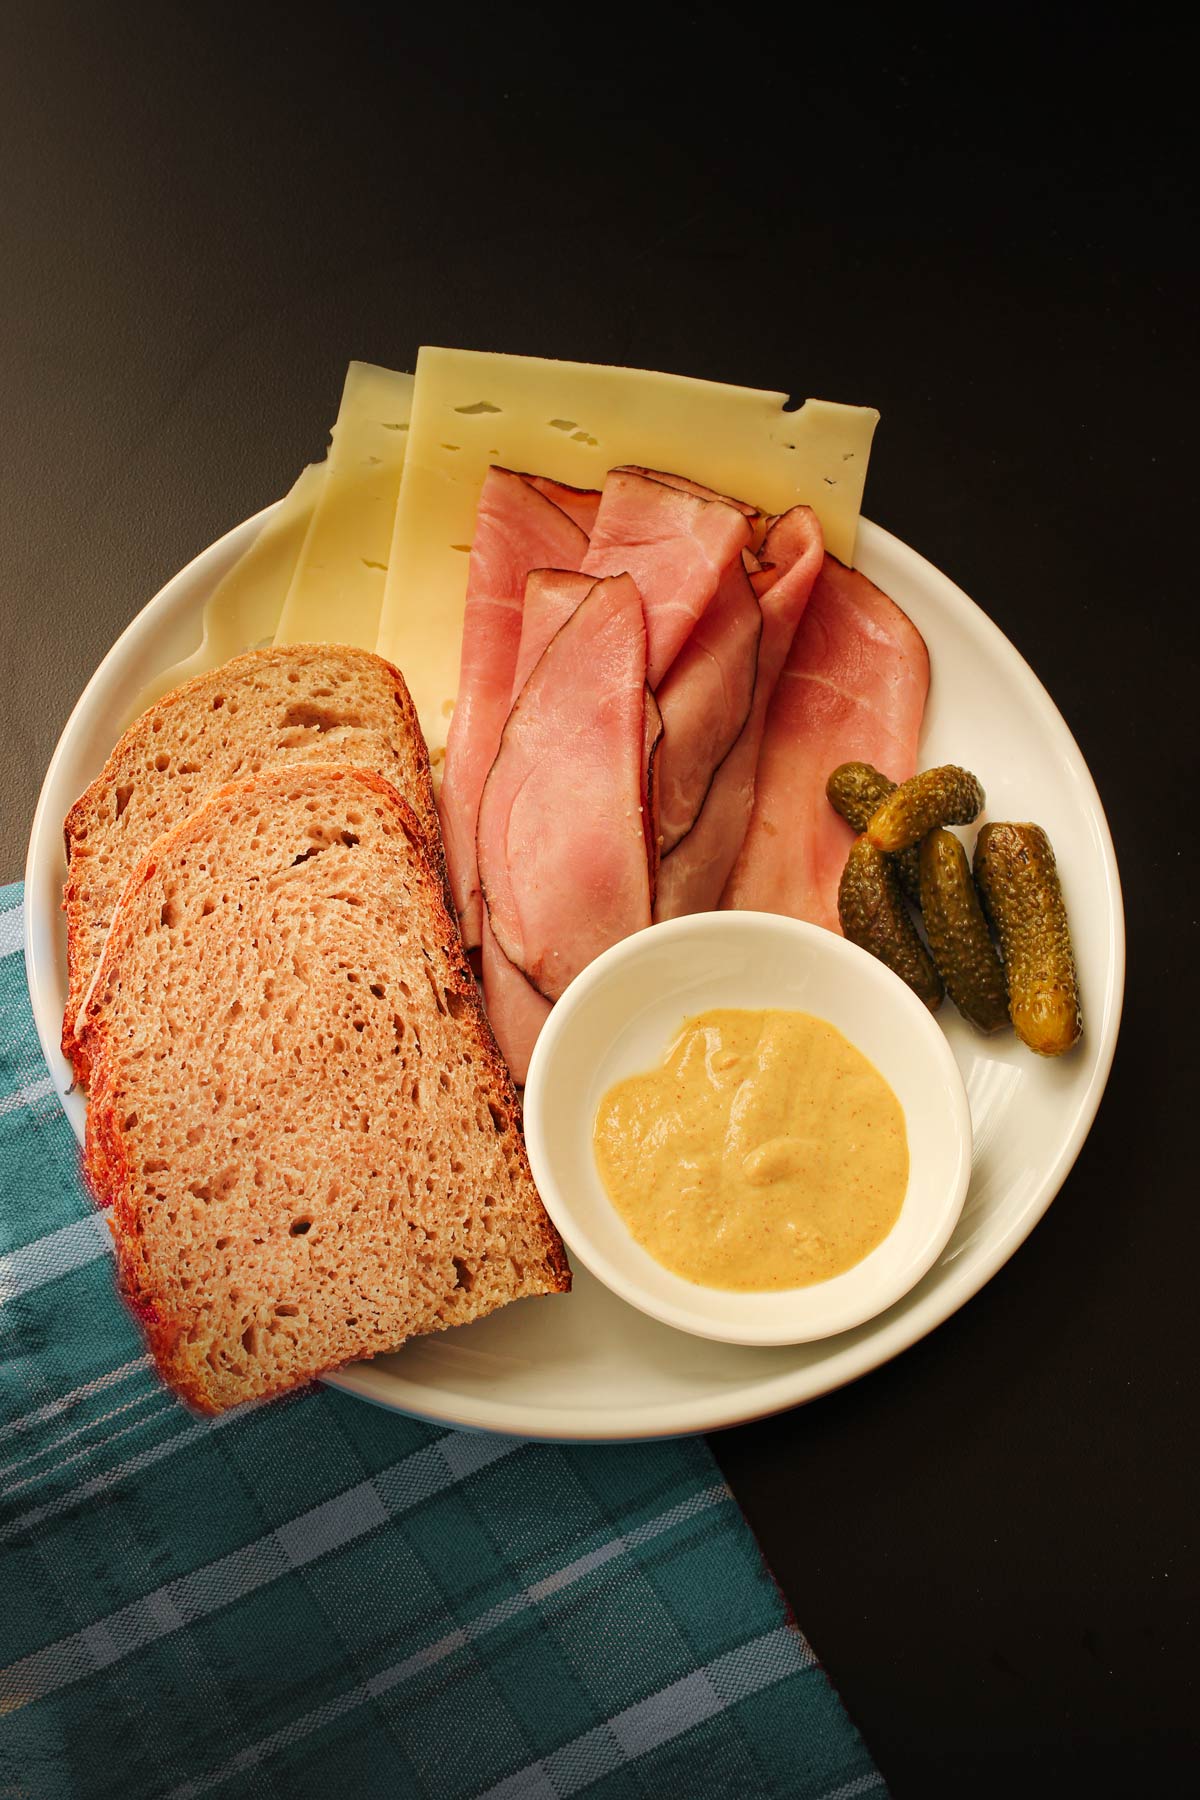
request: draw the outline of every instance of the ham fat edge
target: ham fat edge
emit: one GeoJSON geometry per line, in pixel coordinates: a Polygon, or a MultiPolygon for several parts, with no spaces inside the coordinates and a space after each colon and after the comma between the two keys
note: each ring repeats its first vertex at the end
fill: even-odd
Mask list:
{"type": "Polygon", "coordinates": [[[862,575],[826,555],[767,713],[748,828],[721,902],[721,906],[783,913],[840,932],[836,893],[854,833],[829,804],[824,788],[831,770],[847,761],[867,761],[899,783],[914,773],[929,676],[928,651],[918,631],[902,610],[862,575]]]}
{"type": "Polygon", "coordinates": [[[653,692],[646,683],[643,696],[643,714],[642,819],[647,858],[650,904],[653,910],[661,848],[660,762],[664,738],[664,721],[662,712],[653,692]]]}
{"type": "Polygon", "coordinates": [[[510,703],[521,633],[522,605],[529,570],[549,566],[577,569],[588,551],[588,535],[556,503],[518,473],[492,467],[483,483],[470,556],[457,701],[447,736],[446,756],[438,806],[445,844],[450,889],[468,949],[480,944],[480,902],[475,842],[479,796],[498,747],[510,703]]]}
{"type": "Polygon", "coordinates": [[[478,871],[492,931],[499,949],[548,1001],[558,998],[570,980],[604,949],[651,922],[650,887],[644,814],[646,787],[646,628],[638,588],[628,574],[596,583],[547,647],[511,710],[479,804],[477,836],[478,871]]]}

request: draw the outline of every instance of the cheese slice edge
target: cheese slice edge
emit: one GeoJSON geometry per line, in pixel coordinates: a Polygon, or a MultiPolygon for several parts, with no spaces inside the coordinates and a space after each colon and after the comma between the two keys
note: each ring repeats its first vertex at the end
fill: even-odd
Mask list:
{"type": "Polygon", "coordinates": [[[126,724],[172,689],[250,649],[262,647],[272,641],[315,506],[325,480],[327,463],[307,464],[286,496],[278,503],[253,540],[209,595],[203,610],[203,636],[194,653],[163,670],[138,694],[126,724]]]}
{"type": "Polygon", "coordinates": [[[348,366],[339,413],[332,432],[327,478],[312,514],[275,632],[276,645],[315,641],[330,641],[375,650],[397,499],[406,453],[414,377],[364,362],[352,361],[348,366]]]}

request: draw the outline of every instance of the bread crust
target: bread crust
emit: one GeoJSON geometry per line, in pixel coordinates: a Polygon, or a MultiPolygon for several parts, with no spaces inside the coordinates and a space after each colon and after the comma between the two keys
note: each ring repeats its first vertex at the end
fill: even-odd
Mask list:
{"type": "Polygon", "coordinates": [[[449,900],[448,879],[428,757],[416,712],[401,672],[392,664],[370,652],[342,645],[305,644],[251,651],[188,680],[159,699],[130,725],[110,754],[102,770],[70,808],[63,825],[67,873],[61,902],[66,915],[68,991],[61,1037],[61,1048],[79,1084],[90,1085],[89,1059],[76,1028],[81,1007],[100,960],[89,952],[87,909],[78,865],[89,835],[102,827],[114,792],[121,787],[123,776],[139,768],[139,754],[151,739],[169,743],[171,721],[219,687],[236,684],[260,670],[281,667],[311,671],[336,661],[359,665],[367,672],[384,677],[400,717],[399,735],[412,752],[410,799],[424,832],[427,851],[449,900]]]}

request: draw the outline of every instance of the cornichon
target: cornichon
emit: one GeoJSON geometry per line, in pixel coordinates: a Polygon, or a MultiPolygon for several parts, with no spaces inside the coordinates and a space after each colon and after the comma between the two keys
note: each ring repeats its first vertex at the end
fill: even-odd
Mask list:
{"type": "Polygon", "coordinates": [[[969,824],[977,817],[985,802],[984,789],[973,774],[953,764],[923,771],[901,784],[879,806],[869,821],[866,834],[879,850],[894,853],[917,843],[931,830],[941,826],[969,824]]]}
{"type": "Polygon", "coordinates": [[[939,828],[926,835],[919,848],[921,903],[927,936],[935,964],[956,1007],[980,1031],[991,1033],[1010,1024],[1004,971],[992,941],[963,846],[951,831],[939,828]]]}
{"type": "MultiPolygon", "coordinates": [[[[895,790],[896,783],[867,762],[847,762],[833,771],[826,784],[826,794],[832,806],[857,832],[864,832],[882,801],[895,790]]],[[[895,865],[903,890],[915,904],[920,904],[920,878],[917,846],[913,846],[895,857],[895,865]]]]}
{"type": "Polygon", "coordinates": [[[863,835],[852,846],[840,881],[838,898],[839,916],[846,938],[870,952],[906,982],[931,1011],[936,1011],[943,997],[944,985],[906,909],[893,863],[863,835]]]}
{"type": "Polygon", "coordinates": [[[988,823],[978,833],[974,862],[975,880],[987,914],[1000,942],[1007,982],[1010,1014],[1015,1030],[1024,1043],[1041,1055],[1054,1056],[1069,1050],[1081,1035],[1082,1024],[1076,971],[1066,911],[1052,848],[1043,829],[1032,823],[988,823]]]}

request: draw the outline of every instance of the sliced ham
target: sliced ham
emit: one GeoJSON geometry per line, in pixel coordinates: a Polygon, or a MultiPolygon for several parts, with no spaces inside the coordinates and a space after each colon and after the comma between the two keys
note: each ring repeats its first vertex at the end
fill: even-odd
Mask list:
{"type": "Polygon", "coordinates": [[[595,583],[595,577],[568,570],[552,569],[534,569],[526,580],[520,628],[520,637],[511,697],[514,701],[548,645],[595,583]]]}
{"type": "Polygon", "coordinates": [[[753,801],[756,748],[748,723],[734,748],[719,769],[694,827],[671,854],[663,857],[659,866],[653,917],[658,922],[716,908],[745,831],[753,801]]]}
{"type": "Polygon", "coordinates": [[[827,802],[824,789],[829,773],[844,761],[867,761],[899,783],[914,773],[929,676],[928,652],[919,632],[903,612],[861,574],[826,556],[768,711],[759,759],[752,814],[742,847],[722,898],[722,905],[787,914],[838,931],[837,889],[853,833],[827,802]]]}
{"type": "Polygon", "coordinates": [[[619,472],[639,475],[703,499],[720,500],[723,504],[734,507],[749,519],[754,520],[761,516],[759,508],[752,504],[717,492],[686,477],[637,465],[621,465],[619,472]]]}
{"type": "Polygon", "coordinates": [[[758,594],[762,620],[753,703],[740,736],[716,772],[694,827],[661,862],[655,906],[655,919],[667,919],[716,907],[745,835],[754,801],[755,774],[769,703],[822,563],[823,541],[819,521],[810,507],[794,507],[773,522],[761,548],[764,570],[755,580],[766,578],[758,594]]]}
{"type": "Polygon", "coordinates": [[[593,527],[601,496],[599,490],[583,490],[560,483],[544,476],[528,475],[523,478],[534,488],[562,510],[581,529],[590,536],[593,527]]]}
{"type": "Polygon", "coordinates": [[[650,922],[651,908],[644,824],[646,633],[640,596],[632,578],[597,582],[553,640],[524,685],[511,712],[480,800],[477,836],[478,866],[492,930],[500,950],[551,1001],[602,950],[650,922]]]}
{"type": "Polygon", "coordinates": [[[542,1027],[551,1010],[550,1004],[501,951],[490,928],[488,913],[485,906],[482,912],[482,972],[485,1008],[496,1040],[515,1082],[524,1085],[533,1048],[542,1027]]]}
{"type": "Polygon", "coordinates": [[[480,791],[497,749],[509,706],[520,637],[522,603],[528,571],[541,567],[579,568],[588,550],[588,536],[562,509],[519,474],[492,467],[482,488],[470,556],[458,694],[448,733],[444,771],[438,803],[444,838],[451,891],[468,948],[480,943],[480,902],[475,850],[475,835],[480,791]]]}
{"type": "Polygon", "coordinates": [[[650,904],[653,909],[661,851],[660,759],[664,736],[664,719],[655,695],[647,684],[644,688],[643,705],[643,736],[642,819],[649,875],[650,904]]]}
{"type": "Polygon", "coordinates": [[[739,505],[690,484],[631,469],[613,469],[606,478],[588,550],[581,566],[584,572],[599,576],[629,572],[638,586],[645,612],[647,640],[647,681],[655,690],[715,593],[723,571],[753,541],[752,523],[739,505]]]}
{"type": "Polygon", "coordinates": [[[762,612],[741,559],[736,557],[724,572],[716,594],[661,683],[657,695],[665,734],[658,758],[661,852],[667,856],[692,828],[704,802],[715,773],[736,742],[749,715],[755,688],[762,612]]]}

